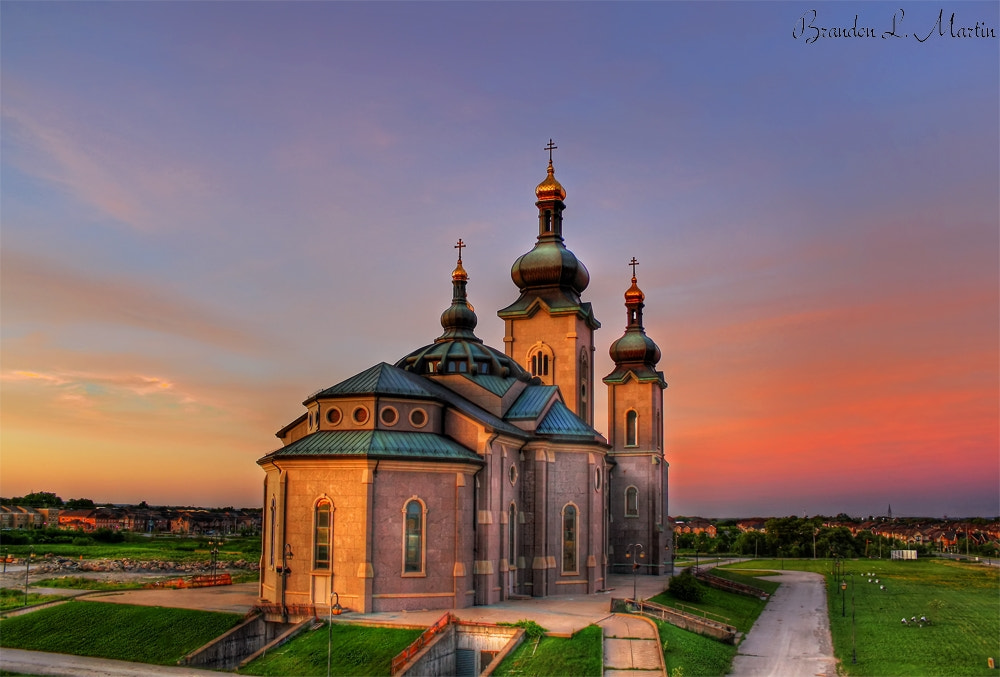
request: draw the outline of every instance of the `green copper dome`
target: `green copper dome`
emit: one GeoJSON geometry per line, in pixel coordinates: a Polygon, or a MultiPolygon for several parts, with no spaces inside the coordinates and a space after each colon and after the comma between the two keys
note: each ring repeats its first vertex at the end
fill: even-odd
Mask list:
{"type": "Polygon", "coordinates": [[[530,380],[530,375],[511,358],[485,344],[473,333],[478,321],[473,307],[468,303],[466,291],[468,276],[459,257],[457,268],[452,272],[453,288],[452,304],[441,314],[441,324],[444,331],[432,344],[422,347],[400,359],[394,366],[418,374],[449,374],[488,375],[530,380]]]}

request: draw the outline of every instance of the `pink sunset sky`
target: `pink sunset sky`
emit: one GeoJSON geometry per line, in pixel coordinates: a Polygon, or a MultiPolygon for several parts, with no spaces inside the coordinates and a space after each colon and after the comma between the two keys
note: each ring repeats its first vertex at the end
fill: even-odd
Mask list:
{"type": "MultiPolygon", "coordinates": [[[[263,475],[254,461],[280,445],[273,433],[303,412],[304,398],[383,360],[390,363],[440,335],[439,315],[450,303],[455,240],[462,237],[480,338],[502,350],[503,326],[495,313],[518,296],[508,271],[538,234],[533,189],[545,176],[547,140],[555,139],[555,174],[567,191],[564,235],[592,276],[586,295],[603,326],[597,335],[597,377],[612,371],[607,347],[623,333],[632,255],[646,300],[645,329],[663,351],[670,514],[721,516],[830,514],[973,515],[1000,514],[1000,138],[1000,4],[988,3],[371,3],[180,3],[4,2],[0,8],[0,178],[2,349],[0,368],[0,495],[39,491],[125,503],[258,506],[263,475]],[[876,36],[810,38],[813,29],[856,26],[876,36]],[[953,28],[978,26],[994,37],[953,37],[953,28]]],[[[607,430],[603,385],[597,403],[598,430],[607,430]]]]}

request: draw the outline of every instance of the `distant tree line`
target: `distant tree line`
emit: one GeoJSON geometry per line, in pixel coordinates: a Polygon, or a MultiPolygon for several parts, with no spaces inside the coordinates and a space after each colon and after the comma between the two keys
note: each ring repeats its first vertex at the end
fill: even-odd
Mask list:
{"type": "MultiPolygon", "coordinates": [[[[805,558],[830,558],[889,557],[892,549],[913,549],[927,556],[937,550],[935,543],[911,543],[902,538],[887,537],[868,530],[858,530],[855,535],[848,526],[823,526],[829,519],[820,516],[811,518],[788,517],[767,519],[763,532],[750,530],[742,531],[732,519],[715,523],[716,534],[714,538],[708,533],[676,533],[674,537],[676,551],[694,551],[702,553],[731,553],[747,556],[805,558]]],[[[957,530],[955,552],[995,557],[997,553],[997,542],[966,542],[967,534],[957,530]]],[[[986,520],[965,520],[964,522],[986,524],[986,520]]]]}
{"type": "Polygon", "coordinates": [[[0,497],[0,505],[13,505],[36,508],[58,508],[70,510],[81,509],[92,509],[96,507],[93,500],[86,498],[79,498],[64,500],[53,492],[33,492],[23,496],[17,496],[10,498],[0,497]]]}

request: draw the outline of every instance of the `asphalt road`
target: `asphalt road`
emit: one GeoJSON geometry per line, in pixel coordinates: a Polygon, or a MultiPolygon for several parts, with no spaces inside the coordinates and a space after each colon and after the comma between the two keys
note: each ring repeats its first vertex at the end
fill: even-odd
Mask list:
{"type": "Polygon", "coordinates": [[[153,665],[62,654],[29,651],[14,649],[3,649],[0,653],[0,668],[15,673],[64,677],[203,677],[233,673],[225,673],[181,667],[153,665]]]}
{"type": "Polygon", "coordinates": [[[836,677],[837,672],[827,614],[827,604],[824,578],[821,574],[795,571],[786,571],[771,578],[780,582],[781,586],[773,595],[753,627],[740,644],[729,677],[836,677]]]}

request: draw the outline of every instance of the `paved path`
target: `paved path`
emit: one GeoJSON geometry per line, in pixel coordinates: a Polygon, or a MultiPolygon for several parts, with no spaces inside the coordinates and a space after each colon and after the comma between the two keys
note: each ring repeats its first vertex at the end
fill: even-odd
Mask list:
{"type": "Polygon", "coordinates": [[[643,617],[623,614],[614,614],[599,623],[603,629],[604,677],[665,677],[666,673],[656,627],[651,620],[643,617]]]}
{"type": "Polygon", "coordinates": [[[232,674],[184,667],[164,666],[52,653],[39,652],[4,648],[0,654],[0,669],[16,673],[65,677],[204,677],[232,674]]]}
{"type": "Polygon", "coordinates": [[[821,574],[793,571],[786,571],[771,578],[781,583],[752,628],[740,645],[730,673],[730,677],[836,677],[837,673],[828,621],[825,579],[821,574]]]}

